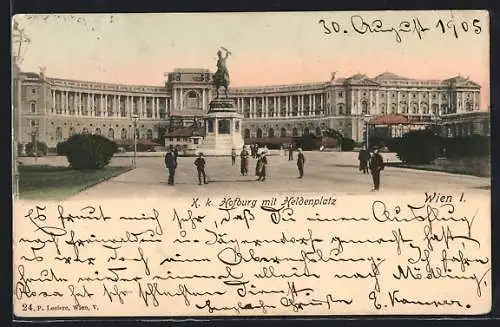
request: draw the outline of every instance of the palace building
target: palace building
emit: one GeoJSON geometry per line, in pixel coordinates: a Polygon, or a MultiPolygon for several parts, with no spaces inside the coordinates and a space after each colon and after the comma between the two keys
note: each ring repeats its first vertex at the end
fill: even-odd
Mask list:
{"type": "MultiPolygon", "coordinates": [[[[242,132],[245,140],[279,137],[296,137],[311,133],[321,135],[326,129],[334,129],[358,142],[364,141],[366,125],[378,127],[391,126],[391,135],[396,136],[404,130],[422,128],[431,124],[439,126],[442,136],[470,135],[474,134],[489,135],[489,113],[481,109],[480,86],[467,78],[458,76],[443,80],[424,80],[407,78],[386,72],[374,77],[359,74],[346,78],[337,78],[333,73],[330,80],[322,82],[286,85],[247,87],[231,87],[229,93],[236,103],[238,112],[243,116],[242,132]]],[[[200,126],[215,94],[211,72],[206,69],[178,69],[166,74],[164,83],[156,86],[113,84],[48,77],[43,69],[38,73],[15,71],[13,94],[15,112],[13,124],[19,142],[23,144],[31,142],[35,138],[51,147],[77,133],[96,133],[118,141],[133,140],[134,124],[132,117],[137,116],[137,135],[140,140],[158,140],[162,128],[172,135],[171,142],[187,142],[187,136],[175,131],[194,130],[185,127],[200,126]]]]}

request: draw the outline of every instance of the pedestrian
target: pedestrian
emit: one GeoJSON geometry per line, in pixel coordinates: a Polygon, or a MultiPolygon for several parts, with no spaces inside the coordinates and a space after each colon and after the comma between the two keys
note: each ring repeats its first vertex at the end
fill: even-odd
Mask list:
{"type": "Polygon", "coordinates": [[[258,158],[257,164],[256,167],[256,176],[258,176],[258,181],[265,181],[266,177],[266,167],[268,162],[266,157],[266,153],[263,152],[257,156],[258,158]]]}
{"type": "Polygon", "coordinates": [[[289,161],[292,161],[293,159],[293,145],[290,145],[289,150],[289,161]]]}
{"type": "Polygon", "coordinates": [[[234,166],[236,161],[236,150],[233,148],[232,147],[231,156],[232,166],[234,166]]]}
{"type": "Polygon", "coordinates": [[[380,173],[384,168],[384,164],[382,156],[379,154],[379,150],[375,147],[374,152],[369,164],[371,172],[373,179],[374,187],[372,191],[378,191],[380,186],[380,173]]]}
{"type": "Polygon", "coordinates": [[[175,172],[177,165],[177,160],[174,153],[172,145],[167,152],[165,156],[165,161],[166,169],[167,167],[169,173],[168,180],[168,185],[174,185],[175,176],[175,172]]]}
{"type": "Polygon", "coordinates": [[[366,148],[364,148],[360,150],[358,155],[359,165],[359,171],[362,171],[364,175],[365,174],[368,174],[368,162],[370,158],[370,155],[366,148]]]}
{"type": "Polygon", "coordinates": [[[206,184],[208,184],[206,177],[205,168],[206,162],[203,156],[203,153],[200,152],[198,158],[195,160],[194,165],[196,166],[198,175],[199,185],[206,184]],[[203,184],[202,181],[202,176],[203,178],[203,184]]]}
{"type": "Polygon", "coordinates": [[[248,160],[249,154],[247,149],[246,146],[243,146],[243,148],[241,152],[240,153],[240,160],[241,158],[240,167],[240,171],[242,176],[244,176],[248,175],[248,160]]]}
{"type": "Polygon", "coordinates": [[[297,178],[301,179],[303,177],[304,173],[305,157],[303,153],[301,148],[298,148],[297,166],[299,171],[299,177],[297,178]]]}

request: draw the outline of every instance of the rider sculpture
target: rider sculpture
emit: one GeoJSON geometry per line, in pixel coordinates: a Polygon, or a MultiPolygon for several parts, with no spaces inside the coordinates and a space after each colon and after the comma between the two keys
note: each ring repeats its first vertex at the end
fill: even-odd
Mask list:
{"type": "Polygon", "coordinates": [[[225,55],[223,57],[222,51],[218,49],[217,56],[218,54],[217,66],[217,70],[213,77],[214,82],[216,89],[216,98],[219,98],[219,88],[224,86],[225,95],[227,99],[228,87],[230,83],[229,74],[226,64],[227,59],[231,53],[225,48],[221,47],[225,51],[225,55]]]}

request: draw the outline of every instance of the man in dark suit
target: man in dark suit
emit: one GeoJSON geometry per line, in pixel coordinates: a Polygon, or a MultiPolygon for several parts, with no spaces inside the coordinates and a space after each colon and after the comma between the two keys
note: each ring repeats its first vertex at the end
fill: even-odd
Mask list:
{"type": "Polygon", "coordinates": [[[199,153],[199,157],[195,160],[194,165],[196,166],[198,175],[199,183],[199,185],[202,185],[202,176],[203,178],[203,184],[208,184],[208,183],[206,179],[205,167],[206,163],[205,159],[203,157],[203,153],[199,153]]]}
{"type": "Polygon", "coordinates": [[[374,189],[371,191],[377,191],[379,190],[380,182],[380,173],[384,168],[384,164],[383,159],[379,152],[379,151],[376,147],[374,150],[373,156],[371,157],[370,164],[370,168],[373,180],[374,185],[374,189]]]}
{"type": "Polygon", "coordinates": [[[299,172],[299,177],[297,178],[301,179],[303,176],[304,172],[305,158],[301,148],[298,148],[297,165],[299,172]]]}
{"type": "Polygon", "coordinates": [[[172,145],[166,154],[165,159],[165,163],[166,167],[168,170],[169,174],[168,181],[168,185],[174,185],[175,172],[177,165],[177,159],[174,153],[172,145]]]}
{"type": "Polygon", "coordinates": [[[289,149],[289,161],[292,161],[293,159],[293,146],[294,145],[290,144],[289,149]]]}

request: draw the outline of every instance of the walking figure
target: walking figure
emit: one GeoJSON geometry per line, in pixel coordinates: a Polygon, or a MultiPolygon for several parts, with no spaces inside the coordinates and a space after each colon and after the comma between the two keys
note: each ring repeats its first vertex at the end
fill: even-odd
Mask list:
{"type": "Polygon", "coordinates": [[[289,161],[292,161],[293,159],[293,145],[290,145],[289,150],[289,161]]]}
{"type": "Polygon", "coordinates": [[[240,153],[240,160],[241,158],[240,169],[241,175],[244,176],[248,175],[248,160],[249,154],[245,145],[240,153]]]}
{"type": "Polygon", "coordinates": [[[304,173],[305,157],[303,153],[301,148],[298,148],[297,166],[299,171],[299,177],[297,178],[301,179],[303,177],[304,173]]]}
{"type": "Polygon", "coordinates": [[[205,159],[203,157],[203,153],[199,153],[199,155],[197,159],[195,160],[194,165],[196,166],[198,175],[199,185],[202,185],[202,176],[203,178],[203,184],[208,184],[207,180],[206,179],[205,167],[206,163],[205,159]]]}
{"type": "Polygon", "coordinates": [[[370,158],[370,154],[365,148],[361,150],[360,149],[358,157],[359,163],[359,171],[362,171],[364,175],[368,173],[368,162],[370,158]]]}
{"type": "Polygon", "coordinates": [[[234,167],[236,160],[236,152],[234,148],[233,148],[231,152],[232,167],[233,165],[234,167]]]}
{"type": "Polygon", "coordinates": [[[177,159],[174,153],[173,148],[172,146],[171,146],[165,156],[165,161],[166,169],[167,167],[169,173],[168,180],[168,185],[174,185],[175,176],[175,172],[177,165],[177,159]]]}
{"type": "Polygon", "coordinates": [[[378,191],[380,186],[380,173],[384,168],[384,164],[382,156],[379,154],[379,150],[375,149],[372,157],[369,164],[373,180],[374,186],[374,187],[372,191],[378,191]]]}
{"type": "Polygon", "coordinates": [[[265,181],[266,177],[266,167],[268,163],[265,152],[257,155],[258,158],[256,168],[256,176],[258,176],[258,181],[265,181]]]}

